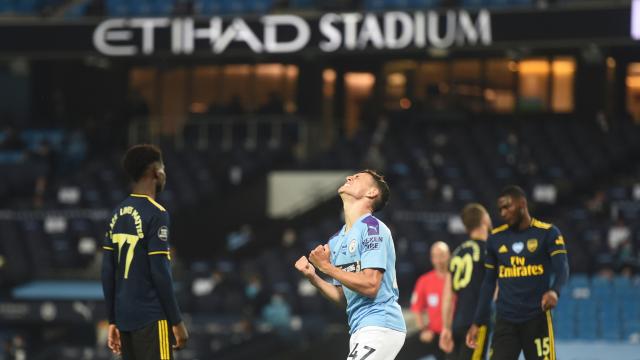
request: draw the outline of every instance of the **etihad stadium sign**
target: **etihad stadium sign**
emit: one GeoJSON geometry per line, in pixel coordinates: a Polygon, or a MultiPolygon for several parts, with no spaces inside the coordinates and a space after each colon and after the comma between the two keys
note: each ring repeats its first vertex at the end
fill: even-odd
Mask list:
{"type": "Polygon", "coordinates": [[[370,13],[328,13],[306,17],[290,14],[276,14],[263,16],[195,18],[110,18],[99,20],[90,18],[74,21],[59,19],[42,20],[26,19],[14,20],[0,19],[0,53],[3,57],[52,58],[79,58],[96,55],[101,55],[124,60],[159,57],[180,59],[225,58],[243,61],[247,59],[265,61],[269,58],[282,58],[335,56],[395,54],[426,56],[444,54],[446,51],[426,51],[436,49],[479,53],[512,50],[543,49],[557,51],[561,49],[578,49],[595,44],[604,48],[617,48],[626,51],[636,49],[639,43],[631,37],[631,7],[622,5],[607,9],[595,8],[580,9],[562,8],[546,11],[469,11],[465,10],[370,13]]]}
{"type": "Polygon", "coordinates": [[[465,10],[451,10],[443,13],[433,11],[408,13],[397,11],[380,14],[366,13],[327,13],[316,19],[309,20],[297,15],[285,14],[263,16],[251,21],[241,17],[231,18],[215,17],[205,20],[190,18],[116,18],[104,20],[93,31],[93,45],[98,52],[108,56],[145,56],[169,52],[175,55],[188,55],[205,52],[220,54],[237,50],[250,51],[256,54],[278,54],[295,53],[313,48],[323,53],[375,50],[423,49],[431,48],[440,49],[468,46],[486,46],[492,44],[491,14],[485,9],[473,14],[465,10]]]}

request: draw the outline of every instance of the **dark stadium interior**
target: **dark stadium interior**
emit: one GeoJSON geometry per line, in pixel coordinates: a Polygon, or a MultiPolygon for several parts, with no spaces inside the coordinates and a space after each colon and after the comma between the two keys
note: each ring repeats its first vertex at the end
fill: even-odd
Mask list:
{"type": "MultiPolygon", "coordinates": [[[[408,308],[414,281],[429,268],[429,247],[440,239],[453,248],[466,239],[456,220],[465,203],[480,202],[489,209],[495,226],[500,223],[495,201],[503,185],[518,184],[528,191],[532,215],[559,226],[567,242],[572,276],[554,313],[557,339],[638,343],[640,334],[640,69],[638,45],[629,38],[608,40],[607,35],[580,42],[553,42],[554,33],[545,33],[530,45],[505,41],[485,49],[478,45],[434,51],[430,49],[324,54],[254,54],[246,49],[228,54],[106,56],[93,49],[43,53],[38,48],[21,51],[0,45],[0,260],[0,323],[1,359],[9,359],[10,349],[25,349],[30,359],[111,359],[105,344],[105,313],[99,281],[102,241],[110,212],[129,192],[120,164],[127,145],[150,141],[161,146],[167,171],[167,188],[156,199],[171,213],[173,265],[179,300],[191,333],[189,346],[178,359],[314,359],[345,358],[347,339],[344,311],[326,301],[292,268],[295,260],[326,240],[342,226],[339,197],[317,200],[312,207],[277,220],[268,215],[269,175],[275,171],[348,171],[370,168],[382,171],[391,187],[391,202],[379,216],[393,231],[401,306],[408,308]]],[[[241,0],[0,0],[0,27],[37,28],[41,22],[94,27],[106,18],[239,16],[250,20],[266,14],[300,14],[312,19],[329,12],[487,10],[500,16],[597,11],[628,11],[631,1],[525,0],[241,0]]]]}

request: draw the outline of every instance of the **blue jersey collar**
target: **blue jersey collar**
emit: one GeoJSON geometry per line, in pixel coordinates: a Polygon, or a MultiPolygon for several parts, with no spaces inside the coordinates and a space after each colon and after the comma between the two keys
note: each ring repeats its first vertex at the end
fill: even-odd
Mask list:
{"type": "MultiPolygon", "coordinates": [[[[373,215],[371,214],[373,213],[365,213],[355,221],[354,222],[352,225],[352,227],[349,231],[353,230],[357,224],[361,222],[366,218],[373,215]]],[[[346,234],[346,224],[344,224],[339,234],[342,236],[346,234]]]]}

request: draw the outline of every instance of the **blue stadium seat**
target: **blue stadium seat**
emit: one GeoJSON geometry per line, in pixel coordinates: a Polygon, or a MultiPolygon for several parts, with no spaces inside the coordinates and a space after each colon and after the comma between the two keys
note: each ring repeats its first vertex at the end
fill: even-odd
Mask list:
{"type": "Polygon", "coordinates": [[[577,325],[576,338],[584,340],[594,340],[598,338],[598,334],[597,325],[595,320],[589,320],[585,321],[579,321],[577,325]]]}
{"type": "Polygon", "coordinates": [[[172,0],[154,0],[151,5],[151,11],[152,15],[157,16],[168,16],[172,14],[174,7],[174,1],[172,0]]]}
{"type": "Polygon", "coordinates": [[[531,0],[510,0],[510,4],[513,6],[533,6],[534,4],[535,3],[531,0]]]}
{"type": "Polygon", "coordinates": [[[572,274],[569,279],[569,286],[573,288],[578,287],[589,287],[589,279],[587,275],[585,274],[572,274]]]}
{"type": "Polygon", "coordinates": [[[152,15],[152,4],[147,1],[132,1],[127,4],[128,7],[128,11],[131,16],[148,16],[152,15]]]}
{"type": "Polygon", "coordinates": [[[610,301],[608,302],[604,302],[600,304],[599,325],[600,323],[601,334],[602,338],[609,340],[620,340],[622,327],[621,310],[620,302],[614,301],[610,301]]]}
{"type": "Polygon", "coordinates": [[[577,301],[570,296],[563,296],[559,302],[557,307],[553,312],[554,326],[557,330],[557,336],[561,339],[571,339],[576,337],[576,325],[577,301]]]}
{"type": "Polygon", "coordinates": [[[245,13],[249,11],[248,0],[237,0],[235,1],[222,1],[222,14],[240,14],[245,13]]]}
{"type": "Polygon", "coordinates": [[[366,10],[371,11],[377,11],[384,10],[384,0],[365,0],[364,2],[364,6],[366,10]]]}
{"type": "Polygon", "coordinates": [[[13,11],[13,6],[11,1],[7,0],[0,0],[0,13],[9,13],[13,11]]]}
{"type": "Polygon", "coordinates": [[[248,0],[247,8],[249,12],[261,14],[268,13],[271,9],[273,6],[273,0],[248,0]]]}
{"type": "Polygon", "coordinates": [[[112,16],[121,17],[129,16],[130,14],[129,6],[125,0],[106,0],[106,7],[108,15],[112,16]]]}
{"type": "Polygon", "coordinates": [[[555,333],[557,338],[567,340],[576,338],[576,331],[575,322],[571,321],[554,321],[554,327],[555,333]]]}
{"type": "Polygon", "coordinates": [[[410,5],[410,0],[385,0],[386,6],[389,9],[405,9],[409,7],[410,5]]]}
{"type": "Polygon", "coordinates": [[[629,283],[629,285],[627,286],[619,286],[621,287],[614,286],[612,295],[615,300],[621,302],[628,298],[637,298],[638,294],[638,290],[635,288],[629,283]]]}
{"type": "Polygon", "coordinates": [[[636,321],[636,320],[640,321],[640,306],[637,301],[638,297],[634,295],[635,296],[625,298],[621,302],[621,307],[622,315],[623,319],[631,321],[636,321]]]}
{"type": "Polygon", "coordinates": [[[24,155],[22,152],[18,151],[0,151],[0,164],[17,164],[23,161],[24,159],[24,155]]]}
{"type": "Polygon", "coordinates": [[[613,323],[603,323],[601,326],[602,338],[606,340],[617,341],[621,340],[622,338],[622,333],[619,324],[613,323]]]}
{"type": "Polygon", "coordinates": [[[35,0],[22,0],[14,2],[13,6],[13,10],[17,13],[22,14],[31,14],[36,13],[37,5],[37,1],[35,0]]]}
{"type": "Polygon", "coordinates": [[[612,288],[610,280],[606,278],[602,277],[594,277],[592,280],[592,286],[591,288],[593,297],[599,299],[606,299],[611,296],[612,292],[612,288]]]}
{"type": "Polygon", "coordinates": [[[82,2],[76,4],[72,6],[67,10],[65,11],[64,15],[65,19],[76,19],[81,17],[85,15],[90,2],[82,2]]]}
{"type": "Polygon", "coordinates": [[[212,14],[211,3],[211,1],[205,0],[194,0],[193,5],[194,10],[194,14],[199,15],[207,15],[212,14]]]}
{"type": "Polygon", "coordinates": [[[462,0],[461,3],[462,7],[474,8],[486,6],[487,5],[485,1],[483,0],[462,0]]]}
{"type": "Polygon", "coordinates": [[[27,130],[21,133],[21,137],[26,144],[29,149],[34,149],[40,145],[41,143],[46,141],[53,149],[60,150],[62,149],[63,145],[66,135],[64,131],[59,129],[49,129],[47,130],[27,130]]]}
{"type": "Polygon", "coordinates": [[[623,329],[622,333],[623,339],[627,339],[631,336],[636,336],[640,334],[640,320],[634,320],[632,321],[625,321],[623,324],[623,329]]]}
{"type": "Polygon", "coordinates": [[[571,297],[566,297],[561,300],[558,305],[556,309],[553,313],[554,322],[568,326],[570,325],[575,326],[575,322],[577,318],[577,308],[576,301],[571,299],[571,297]]]}
{"type": "Polygon", "coordinates": [[[202,12],[201,14],[206,15],[225,15],[227,14],[225,6],[224,1],[220,0],[203,0],[198,2],[202,3],[201,4],[202,12]]]}
{"type": "Polygon", "coordinates": [[[581,318],[595,318],[597,310],[597,305],[596,301],[589,299],[585,300],[580,300],[576,301],[578,317],[581,318]]]}
{"type": "Polygon", "coordinates": [[[299,9],[309,9],[314,8],[316,4],[315,0],[290,0],[288,5],[292,8],[299,9]]]}
{"type": "Polygon", "coordinates": [[[490,6],[496,8],[500,8],[509,7],[512,5],[512,1],[510,0],[487,0],[489,1],[485,1],[486,6],[490,6]]]}
{"type": "Polygon", "coordinates": [[[437,7],[441,5],[441,0],[410,0],[409,3],[409,7],[415,9],[426,9],[433,8],[437,7]]]}
{"type": "Polygon", "coordinates": [[[629,289],[631,291],[632,287],[631,279],[627,277],[619,275],[614,278],[612,283],[615,290],[629,289]]]}

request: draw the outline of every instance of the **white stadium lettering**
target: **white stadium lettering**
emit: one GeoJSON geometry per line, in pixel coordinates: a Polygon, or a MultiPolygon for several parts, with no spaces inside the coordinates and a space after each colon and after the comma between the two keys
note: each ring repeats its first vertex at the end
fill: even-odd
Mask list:
{"type": "Polygon", "coordinates": [[[321,51],[329,53],[342,49],[351,51],[372,48],[379,50],[431,47],[445,49],[453,46],[476,45],[490,45],[492,41],[491,16],[487,10],[481,10],[474,16],[464,10],[451,10],[442,15],[434,11],[412,13],[397,11],[388,12],[381,15],[353,13],[326,13],[318,19],[317,28],[312,30],[310,21],[294,14],[265,15],[253,22],[249,22],[240,17],[225,20],[221,17],[211,17],[207,23],[197,22],[192,18],[138,18],[126,19],[118,18],[108,19],[100,23],[93,32],[93,45],[100,53],[110,56],[152,55],[158,52],[159,43],[170,42],[170,52],[176,55],[193,54],[197,49],[197,41],[207,40],[211,52],[215,54],[225,53],[233,43],[241,43],[254,53],[294,53],[314,45],[310,43],[314,33],[321,39],[315,45],[321,51]]]}

